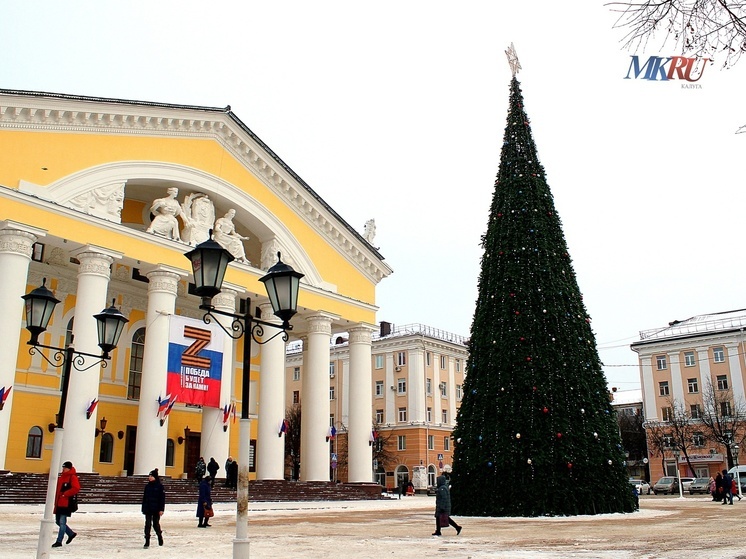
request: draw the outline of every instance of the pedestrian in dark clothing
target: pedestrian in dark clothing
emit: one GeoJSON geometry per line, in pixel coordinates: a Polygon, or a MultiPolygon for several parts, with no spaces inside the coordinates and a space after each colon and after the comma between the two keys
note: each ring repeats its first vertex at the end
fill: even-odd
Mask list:
{"type": "Polygon", "coordinates": [[[195,467],[195,477],[198,483],[200,483],[206,473],[206,464],[203,458],[204,457],[200,457],[195,467]]]}
{"type": "Polygon", "coordinates": [[[216,475],[220,467],[213,457],[211,457],[209,462],[206,467],[207,471],[209,472],[210,482],[211,487],[214,487],[214,483],[216,475]]]}
{"type": "Polygon", "coordinates": [[[224,484],[226,488],[230,488],[230,472],[233,461],[232,457],[230,456],[229,456],[226,461],[225,466],[225,484],[224,484]]]}
{"type": "Polygon", "coordinates": [[[78,508],[74,502],[73,497],[79,493],[81,487],[79,481],[76,471],[71,462],[67,461],[62,464],[62,471],[58,478],[56,492],[54,511],[56,523],[59,527],[57,538],[51,547],[61,547],[63,538],[66,534],[67,537],[66,544],[70,544],[77,535],[67,524],[68,518],[78,508]]]}
{"type": "Polygon", "coordinates": [[[144,548],[148,548],[150,544],[151,530],[151,525],[156,534],[159,546],[163,546],[162,530],[160,524],[160,518],[163,514],[165,509],[165,491],[159,477],[158,469],[156,468],[149,473],[148,482],[144,489],[141,511],[145,516],[144,534],[145,538],[144,548]]]}
{"type": "Polygon", "coordinates": [[[437,478],[436,501],[435,517],[436,527],[436,531],[431,535],[436,536],[441,536],[441,527],[453,526],[456,530],[458,536],[462,530],[462,526],[458,525],[450,516],[451,506],[450,494],[446,477],[442,475],[437,478]]]}
{"type": "Polygon", "coordinates": [[[723,493],[723,500],[722,504],[725,505],[727,501],[729,505],[733,505],[732,482],[732,478],[725,469],[721,471],[723,475],[722,481],[723,493]]]}
{"type": "Polygon", "coordinates": [[[715,481],[715,491],[713,495],[713,500],[718,502],[722,500],[724,495],[723,488],[723,481],[721,472],[716,474],[715,481]]]}
{"type": "Polygon", "coordinates": [[[228,481],[228,486],[230,489],[237,490],[238,470],[238,463],[234,460],[231,464],[229,469],[227,473],[228,481]]]}
{"type": "Polygon", "coordinates": [[[212,515],[212,508],[211,489],[208,478],[203,478],[199,486],[199,497],[196,515],[199,519],[198,527],[207,527],[211,526],[209,523],[209,519],[212,515]]]}

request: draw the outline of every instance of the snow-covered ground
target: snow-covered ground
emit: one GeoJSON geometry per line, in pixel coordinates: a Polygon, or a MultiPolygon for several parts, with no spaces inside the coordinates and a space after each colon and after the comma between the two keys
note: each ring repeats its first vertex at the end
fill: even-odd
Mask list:
{"type": "MultiPolygon", "coordinates": [[[[443,538],[432,537],[434,497],[416,496],[378,501],[342,502],[251,503],[249,524],[250,556],[254,558],[359,558],[363,559],[440,557],[447,558],[555,559],[564,558],[593,559],[726,559],[746,558],[746,543],[741,536],[746,518],[746,500],[724,507],[705,497],[678,497],[646,496],[641,499],[641,510],[635,514],[556,518],[456,518],[465,527],[458,537],[452,528],[443,529],[443,538]]],[[[191,559],[227,559],[233,557],[233,539],[235,535],[235,504],[216,504],[216,515],[210,528],[197,528],[194,506],[179,505],[168,506],[162,521],[165,543],[159,548],[154,538],[150,549],[143,549],[143,518],[137,505],[83,505],[69,522],[79,535],[72,543],[50,551],[50,557],[141,559],[145,557],[191,559]]],[[[30,559],[35,557],[43,505],[0,505],[0,558],[5,559],[30,559]]]]}

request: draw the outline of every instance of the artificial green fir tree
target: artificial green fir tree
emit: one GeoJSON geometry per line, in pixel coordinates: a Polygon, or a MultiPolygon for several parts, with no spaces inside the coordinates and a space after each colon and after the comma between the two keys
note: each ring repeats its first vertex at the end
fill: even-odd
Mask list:
{"type": "Polygon", "coordinates": [[[471,329],[469,357],[463,397],[457,419],[451,494],[454,515],[501,516],[578,515],[634,511],[634,500],[626,475],[624,453],[590,323],[575,276],[560,221],[537,154],[515,70],[510,88],[510,103],[499,168],[483,249],[477,304],[471,329]]]}

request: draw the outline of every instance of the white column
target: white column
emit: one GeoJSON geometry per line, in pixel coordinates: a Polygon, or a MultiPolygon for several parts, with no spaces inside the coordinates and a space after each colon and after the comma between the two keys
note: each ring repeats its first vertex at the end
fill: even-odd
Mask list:
{"type": "MultiPolygon", "coordinates": [[[[712,377],[710,365],[709,348],[705,346],[696,348],[700,372],[700,384],[701,386],[700,391],[704,393],[708,386],[712,386],[713,390],[717,388],[717,383],[712,377]]],[[[704,398],[703,404],[705,413],[714,413],[712,398],[704,398]]]]}
{"type": "MultiPolygon", "coordinates": [[[[261,363],[260,367],[258,425],[256,457],[258,480],[284,480],[284,451],[285,435],[279,436],[279,428],[285,416],[285,343],[279,328],[263,327],[264,332],[263,340],[277,336],[261,346],[261,363]]],[[[262,320],[281,326],[281,321],[274,316],[271,305],[267,303],[260,306],[262,320]]]]}
{"type": "Polygon", "coordinates": [[[361,325],[349,329],[349,361],[350,365],[349,386],[349,401],[348,460],[348,481],[352,483],[357,482],[373,482],[372,457],[372,447],[369,443],[373,420],[372,399],[372,336],[373,326],[361,325]]]}
{"type": "Polygon", "coordinates": [[[728,357],[732,393],[735,401],[741,400],[742,402],[744,395],[744,384],[738,350],[738,342],[726,343],[725,347],[728,357]]]}
{"type": "Polygon", "coordinates": [[[148,289],[148,306],[146,316],[146,337],[143,358],[137,428],[134,470],[134,475],[144,475],[155,468],[165,472],[165,454],[168,429],[166,421],[162,427],[158,415],[158,398],[166,397],[170,316],[174,313],[178,282],[186,273],[160,265],[146,274],[149,280],[148,289]]]}
{"type": "Polygon", "coordinates": [[[425,385],[424,384],[424,348],[408,350],[408,379],[407,396],[409,413],[408,418],[410,422],[424,422],[426,418],[425,385]]]}
{"type": "Polygon", "coordinates": [[[331,326],[332,318],[328,315],[319,313],[307,318],[308,327],[307,340],[308,350],[304,353],[305,363],[301,394],[302,415],[301,436],[301,481],[329,481],[330,458],[329,443],[326,439],[329,428],[329,390],[330,386],[329,377],[331,326]]]}
{"type": "Polygon", "coordinates": [[[0,222],[0,268],[3,280],[0,292],[0,306],[3,310],[4,319],[0,321],[0,355],[5,356],[0,362],[0,388],[10,389],[10,393],[0,414],[0,470],[5,469],[5,465],[11,414],[15,389],[13,388],[16,370],[16,359],[19,349],[24,302],[21,298],[26,292],[27,278],[33,243],[40,237],[45,235],[44,231],[9,221],[0,222]]]}
{"type": "Polygon", "coordinates": [[[675,350],[668,353],[668,357],[671,374],[671,399],[680,404],[682,410],[687,411],[682,378],[680,355],[680,351],[675,350]]]}
{"type": "MultiPolygon", "coordinates": [[[[73,346],[77,351],[97,355],[101,353],[98,343],[97,324],[94,316],[112,304],[107,298],[111,266],[115,259],[121,258],[121,254],[98,247],[88,245],[75,254],[79,262],[78,280],[73,331],[73,346]]],[[[62,449],[62,460],[72,462],[78,472],[93,472],[93,456],[98,407],[88,419],[86,411],[91,402],[98,397],[101,372],[101,365],[96,365],[81,372],[73,366],[70,375],[64,426],[66,432],[62,449]]],[[[86,357],[85,362],[80,368],[84,368],[95,362],[95,359],[86,357]]]]}
{"type": "MultiPolygon", "coordinates": [[[[223,356],[223,364],[221,374],[220,401],[220,408],[216,408],[204,406],[202,410],[201,445],[200,454],[207,461],[213,456],[222,469],[218,471],[218,476],[223,477],[227,474],[224,470],[225,461],[229,455],[230,437],[230,417],[227,425],[228,429],[224,429],[224,417],[223,406],[230,405],[236,401],[233,397],[234,355],[235,340],[227,334],[224,339],[223,356]]],[[[232,314],[236,313],[236,296],[243,288],[223,283],[221,292],[212,298],[212,304],[218,310],[232,314]]],[[[216,320],[230,332],[232,322],[231,318],[215,314],[216,320]]]]}

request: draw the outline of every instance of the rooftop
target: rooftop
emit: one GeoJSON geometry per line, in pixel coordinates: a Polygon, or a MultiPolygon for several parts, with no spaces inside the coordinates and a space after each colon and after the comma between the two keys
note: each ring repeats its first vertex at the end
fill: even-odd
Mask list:
{"type": "MultiPolygon", "coordinates": [[[[677,320],[670,322],[669,326],[640,331],[640,341],[643,342],[669,338],[682,337],[721,331],[742,329],[746,327],[746,308],[718,313],[699,315],[681,321],[677,320]]],[[[641,342],[636,342],[631,345],[635,345],[641,342]]]]}

